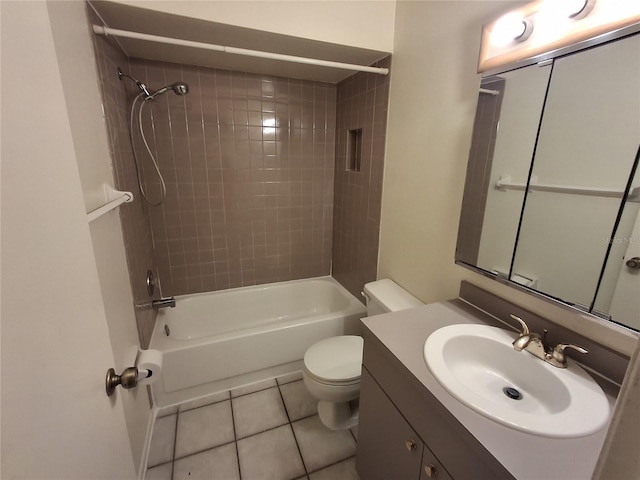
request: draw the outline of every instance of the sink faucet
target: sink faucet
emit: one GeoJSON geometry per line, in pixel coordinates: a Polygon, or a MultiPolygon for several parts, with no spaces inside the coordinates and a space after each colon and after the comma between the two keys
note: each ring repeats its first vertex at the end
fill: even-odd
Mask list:
{"type": "Polygon", "coordinates": [[[512,344],[515,350],[520,351],[524,350],[552,365],[559,368],[567,368],[567,360],[565,352],[567,348],[575,350],[583,354],[589,353],[585,348],[571,344],[561,343],[552,349],[545,346],[544,341],[547,331],[544,332],[544,336],[530,331],[527,324],[518,316],[511,314],[511,318],[519,322],[522,330],[519,336],[512,344]]]}
{"type": "Polygon", "coordinates": [[[175,298],[173,297],[169,297],[165,298],[162,298],[157,300],[153,300],[151,303],[153,309],[157,310],[163,308],[174,308],[176,305],[175,298]]]}

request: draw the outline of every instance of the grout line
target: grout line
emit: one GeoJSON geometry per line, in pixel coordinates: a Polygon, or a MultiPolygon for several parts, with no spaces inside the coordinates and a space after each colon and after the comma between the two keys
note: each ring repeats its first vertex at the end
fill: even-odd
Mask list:
{"type": "MultiPolygon", "coordinates": [[[[277,381],[275,385],[271,385],[261,389],[246,393],[243,393],[239,395],[234,396],[231,394],[231,390],[229,391],[232,399],[237,398],[243,397],[249,395],[267,390],[271,388],[275,388],[278,387],[277,381]]],[[[240,387],[238,388],[242,388],[244,387],[240,387]]]]}
{"type": "Polygon", "coordinates": [[[178,423],[180,412],[176,412],[176,417],[174,433],[174,444],[172,456],[171,467],[171,478],[173,479],[174,475],[175,465],[175,458],[177,443],[177,437],[178,423]]]}
{"type": "Polygon", "coordinates": [[[235,443],[237,443],[233,440],[230,441],[225,443],[224,443],[211,447],[206,448],[202,450],[195,451],[186,455],[176,458],[174,459],[177,460],[182,460],[192,456],[196,455],[212,450],[235,443]]]}
{"type": "Polygon", "coordinates": [[[278,384],[278,391],[280,395],[281,400],[283,404],[290,428],[294,438],[295,443],[301,459],[305,473],[305,475],[308,478],[309,473],[303,455],[296,435],[291,420],[282,392],[278,384]]]}
{"type": "Polygon", "coordinates": [[[234,439],[234,444],[236,452],[236,455],[238,470],[239,479],[242,480],[242,475],[241,471],[239,454],[238,443],[236,428],[235,418],[233,406],[233,398],[231,397],[231,393],[229,390],[230,400],[229,398],[231,413],[232,420],[234,439]]]}
{"type": "Polygon", "coordinates": [[[313,474],[328,468],[347,461],[351,459],[355,459],[355,455],[353,455],[345,458],[323,466],[315,470],[311,471],[308,475],[313,474]]]}
{"type": "Polygon", "coordinates": [[[290,425],[290,422],[287,422],[276,426],[270,427],[261,431],[256,432],[249,435],[243,436],[245,437],[238,438],[238,441],[247,439],[260,434],[280,428],[287,425],[290,425]]]}
{"type": "MultiPolygon", "coordinates": [[[[180,410],[182,404],[178,404],[178,410],[182,413],[198,409],[198,408],[202,408],[219,403],[223,403],[222,402],[231,400],[230,391],[226,392],[230,395],[226,398],[221,400],[213,401],[211,403],[207,403],[207,404],[189,408],[183,409],[185,410],[180,410]]],[[[221,392],[211,395],[217,395],[221,392]]],[[[189,403],[193,401],[188,401],[190,402],[183,402],[185,403],[189,403]]]]}
{"type": "Polygon", "coordinates": [[[299,372],[293,372],[290,374],[283,375],[280,377],[276,377],[275,379],[278,386],[286,385],[292,383],[303,380],[302,377],[287,381],[282,381],[282,384],[280,378],[287,376],[291,376],[299,372]]]}

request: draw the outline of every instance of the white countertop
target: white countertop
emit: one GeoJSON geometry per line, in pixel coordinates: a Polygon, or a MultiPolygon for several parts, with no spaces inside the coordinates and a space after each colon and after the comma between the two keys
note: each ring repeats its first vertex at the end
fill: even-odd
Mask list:
{"type": "MultiPolygon", "coordinates": [[[[365,318],[361,321],[449,411],[517,480],[548,480],[553,479],[586,480],[591,478],[609,425],[594,434],[585,437],[561,439],[536,436],[509,428],[491,420],[474,411],[457,400],[442,387],[429,371],[423,357],[423,346],[430,333],[444,326],[463,323],[483,324],[481,312],[476,315],[452,301],[431,304],[411,309],[365,318]]],[[[606,391],[613,412],[616,397],[611,393],[606,391]]]]}

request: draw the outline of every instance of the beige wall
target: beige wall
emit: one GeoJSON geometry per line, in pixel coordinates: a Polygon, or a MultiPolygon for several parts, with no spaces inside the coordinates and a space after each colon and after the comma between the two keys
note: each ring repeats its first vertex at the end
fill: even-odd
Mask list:
{"type": "Polygon", "coordinates": [[[196,2],[144,0],[115,0],[116,2],[143,8],[147,8],[166,13],[186,16],[243,27],[350,46],[391,52],[393,47],[395,0],[387,0],[337,1],[333,0],[313,1],[288,0],[282,1],[220,1],[196,2]]]}
{"type": "Polygon", "coordinates": [[[453,264],[460,209],[479,81],[475,70],[482,24],[517,4],[512,2],[448,1],[425,2],[398,2],[396,16],[393,72],[391,82],[385,175],[383,193],[379,266],[378,278],[391,277],[425,302],[432,302],[456,296],[463,271],[453,264]]]}
{"type": "Polygon", "coordinates": [[[637,341],[636,336],[583,315],[549,303],[455,266],[454,256],[468,153],[470,145],[479,78],[475,72],[482,24],[498,17],[501,13],[517,6],[519,2],[448,1],[408,2],[400,1],[397,5],[395,31],[393,72],[391,82],[386,161],[383,194],[378,278],[391,278],[426,303],[457,297],[461,279],[467,279],[480,286],[585,335],[595,338],[614,349],[630,355],[637,341]]]}

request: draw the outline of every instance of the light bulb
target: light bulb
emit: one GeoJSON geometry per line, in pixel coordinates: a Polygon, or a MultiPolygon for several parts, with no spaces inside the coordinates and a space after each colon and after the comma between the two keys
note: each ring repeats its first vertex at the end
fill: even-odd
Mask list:
{"type": "Polygon", "coordinates": [[[517,15],[513,13],[509,13],[500,18],[495,24],[491,32],[491,42],[498,46],[504,46],[514,41],[524,41],[529,37],[533,29],[533,24],[530,20],[517,15]]]}
{"type": "Polygon", "coordinates": [[[597,0],[546,0],[542,5],[541,12],[551,18],[561,19],[562,18],[569,18],[576,19],[583,18],[591,12],[597,0]]]}

